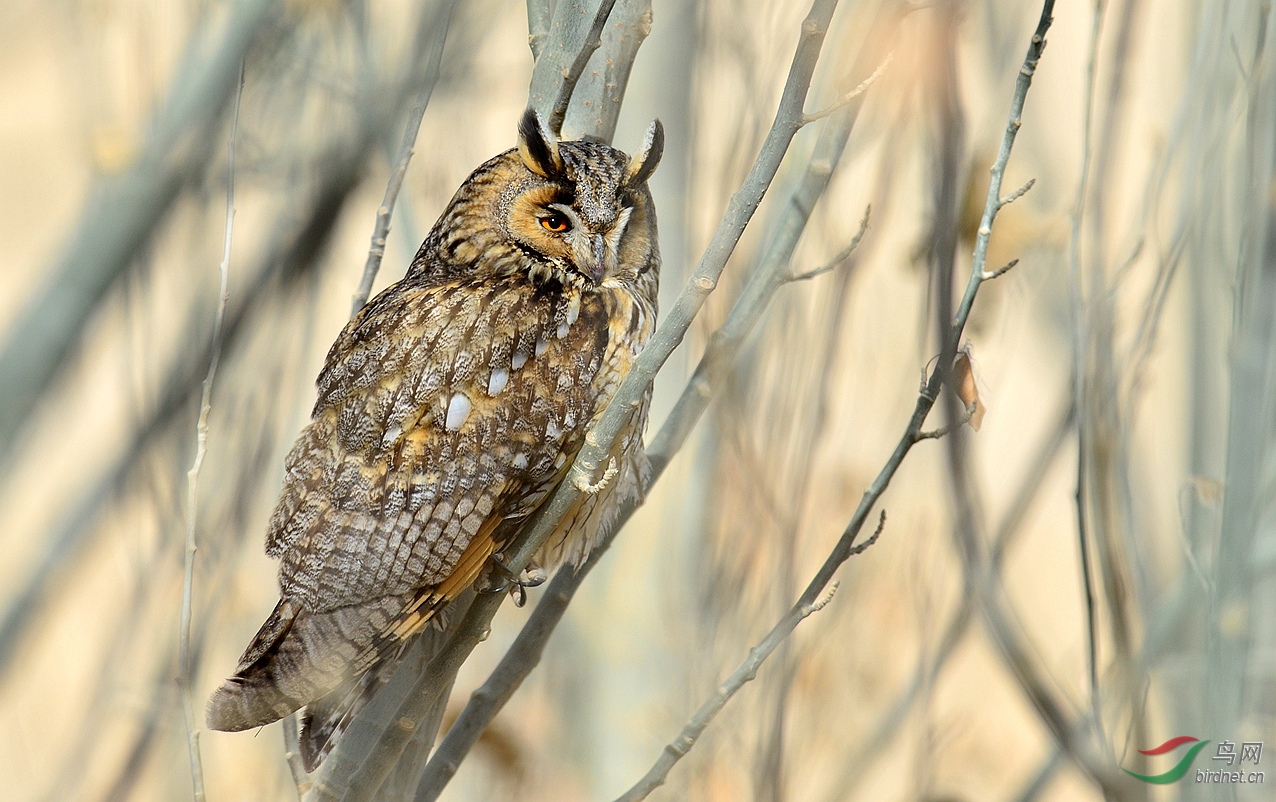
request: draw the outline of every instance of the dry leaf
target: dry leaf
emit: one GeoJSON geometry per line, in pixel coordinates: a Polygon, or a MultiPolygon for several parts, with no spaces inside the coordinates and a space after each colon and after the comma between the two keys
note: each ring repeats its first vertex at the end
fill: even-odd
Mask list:
{"type": "Polygon", "coordinates": [[[976,431],[980,429],[986,409],[979,397],[977,385],[969,352],[969,345],[956,356],[952,373],[952,386],[965,408],[972,411],[968,422],[971,428],[976,431]]]}

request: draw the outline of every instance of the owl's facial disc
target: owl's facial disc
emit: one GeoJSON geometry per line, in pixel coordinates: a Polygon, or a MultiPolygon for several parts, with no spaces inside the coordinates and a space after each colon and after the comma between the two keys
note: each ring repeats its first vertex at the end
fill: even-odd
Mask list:
{"type": "Polygon", "coordinates": [[[597,286],[603,283],[604,279],[616,272],[619,261],[620,243],[631,214],[630,207],[622,207],[610,223],[597,226],[588,225],[569,205],[556,203],[546,208],[556,216],[569,221],[569,227],[560,234],[570,247],[572,259],[577,271],[597,286]]]}

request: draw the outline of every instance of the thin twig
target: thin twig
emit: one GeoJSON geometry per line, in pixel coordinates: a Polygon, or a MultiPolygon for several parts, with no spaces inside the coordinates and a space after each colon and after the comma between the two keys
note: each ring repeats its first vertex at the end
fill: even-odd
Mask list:
{"type": "Polygon", "coordinates": [[[953,432],[970,421],[977,408],[977,404],[973,403],[964,408],[963,414],[950,423],[933,430],[920,431],[915,434],[916,440],[920,441],[926,439],[940,439],[953,432]]]}
{"type": "MultiPolygon", "coordinates": [[[[882,752],[905,721],[912,706],[921,695],[924,688],[932,685],[968,630],[973,617],[975,600],[969,595],[963,595],[955,612],[951,615],[926,666],[919,665],[909,686],[898,695],[866,737],[860,740],[862,745],[849,760],[842,761],[842,774],[824,799],[829,802],[851,798],[854,783],[865,777],[870,761],[882,752]]],[[[1022,529],[1022,524],[1074,426],[1075,410],[1070,400],[1022,472],[1022,479],[997,528],[990,552],[990,570],[995,573],[999,571],[1011,546],[1022,529]]]]}
{"type": "MultiPolygon", "coordinates": [[[[910,421],[892,453],[874,481],[865,492],[857,509],[829,556],[785,617],[778,622],[755,652],[767,645],[773,650],[796,625],[795,614],[820,596],[842,564],[854,553],[855,541],[871,510],[883,493],[909,451],[918,441],[924,421],[939,395],[946,371],[937,369],[919,395],[910,421]]],[[[988,242],[999,206],[1000,190],[1011,149],[1021,124],[1023,105],[1045,43],[1045,35],[1051,24],[1054,0],[1045,0],[1040,19],[1017,79],[1009,120],[991,174],[988,194],[976,241],[970,279],[952,322],[947,348],[955,353],[984,273],[988,242]]],[[[687,740],[688,730],[684,728],[683,736],[669,745],[646,776],[619,800],[626,802],[641,800],[663,781],[669,770],[694,744],[694,738],[687,740]]],[[[721,690],[696,713],[726,704],[724,699],[717,705],[721,690]]],[[[734,673],[728,684],[737,677],[734,673]]]]}
{"type": "Polygon", "coordinates": [[[983,276],[984,281],[994,279],[1004,274],[1014,268],[1019,263],[1019,259],[1015,258],[1001,267],[990,272],[986,272],[983,276]]]}
{"type": "Polygon", "coordinates": [[[803,125],[825,118],[838,109],[846,105],[863,93],[882,76],[894,57],[894,51],[891,51],[872,74],[851,90],[843,95],[836,101],[827,107],[816,112],[804,114],[802,120],[803,125]]]}
{"type": "Polygon", "coordinates": [[[219,266],[219,291],[212,337],[212,355],[202,389],[201,405],[197,424],[196,451],[192,465],[187,474],[186,538],[181,603],[179,645],[179,686],[182,697],[195,802],[203,802],[205,795],[202,761],[199,746],[199,728],[196,722],[190,693],[192,684],[191,631],[194,567],[197,546],[196,542],[198,479],[206,451],[212,390],[221,353],[223,323],[229,292],[229,272],[235,211],[234,187],[236,139],[244,79],[244,68],[241,60],[237,88],[234,95],[230,133],[227,148],[227,183],[224,240],[222,256],[219,266]]]}
{"type": "Polygon", "coordinates": [[[999,207],[1004,207],[1012,203],[1020,198],[1028,192],[1035,184],[1036,178],[1032,178],[1008,196],[1000,199],[998,203],[999,207]]]}
{"type": "Polygon", "coordinates": [[[845,248],[824,265],[801,274],[792,274],[785,280],[791,282],[804,281],[829,272],[835,269],[847,260],[858,247],[867,230],[871,212],[871,205],[866,208],[858,229],[851,241],[845,248]]]}
{"type": "Polygon", "coordinates": [[[304,799],[312,784],[305,770],[300,751],[299,740],[298,718],[295,712],[281,720],[285,751],[285,759],[296,790],[299,802],[304,799]]]}
{"type": "Polygon", "coordinates": [[[351,316],[355,315],[366,304],[384,255],[394,208],[408,168],[423,117],[440,74],[441,60],[453,11],[458,0],[449,0],[435,15],[442,23],[432,31],[433,43],[429,54],[424,83],[419,94],[409,112],[398,154],[391,171],[382,202],[377,211],[369,252],[361,279],[353,299],[351,316]]]}
{"type": "MultiPolygon", "coordinates": [[[[836,587],[836,582],[830,591],[794,605],[758,645],[752,648],[745,659],[691,717],[674,740],[666,745],[660,757],[643,778],[615,801],[617,802],[639,802],[664,783],[670,770],[693,748],[699,737],[732,697],[747,683],[755,678],[759,669],[766,660],[787,638],[800,622],[826,605],[836,587]]],[[[884,526],[886,517],[884,510],[880,516],[877,529],[869,540],[852,550],[851,554],[859,553],[876,541],[884,526]]]]}
{"type": "MultiPolygon", "coordinates": [[[[1087,651],[1087,673],[1093,714],[1097,719],[1100,714],[1097,657],[1098,624],[1093,583],[1093,571],[1086,517],[1085,470],[1085,459],[1079,455],[1077,462],[1075,498],[1077,517],[1077,539],[1079,551],[1082,585],[1086,615],[1087,651]]],[[[1084,434],[1079,426],[1078,431],[1078,451],[1082,453],[1084,434]]]]}
{"type": "Polygon", "coordinates": [[[1081,280],[1081,231],[1084,218],[1092,154],[1091,135],[1099,43],[1104,9],[1104,0],[1095,0],[1092,18],[1090,43],[1087,60],[1082,131],[1082,163],[1072,214],[1069,249],[1070,294],[1071,320],[1073,331],[1073,373],[1074,403],[1078,412],[1077,434],[1078,446],[1075,497],[1078,543],[1081,559],[1083,592],[1086,606],[1087,655],[1087,671],[1093,715],[1098,719],[1100,712],[1098,705],[1099,691],[1097,664],[1097,618],[1090,565],[1085,486],[1085,469],[1087,448],[1086,427],[1082,422],[1084,406],[1083,392],[1084,370],[1083,344],[1085,340],[1083,315],[1084,303],[1081,280]]]}

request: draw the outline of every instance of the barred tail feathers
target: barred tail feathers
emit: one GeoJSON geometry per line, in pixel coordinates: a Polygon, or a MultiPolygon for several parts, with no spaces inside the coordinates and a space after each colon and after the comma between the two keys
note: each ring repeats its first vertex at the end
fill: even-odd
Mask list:
{"type": "Polygon", "coordinates": [[[288,600],[281,600],[246,650],[234,675],[215,692],[208,703],[206,722],[211,730],[240,731],[271,723],[326,696],[380,660],[387,634],[414,600],[412,595],[386,597],[368,603],[317,613],[298,611],[288,600]]]}

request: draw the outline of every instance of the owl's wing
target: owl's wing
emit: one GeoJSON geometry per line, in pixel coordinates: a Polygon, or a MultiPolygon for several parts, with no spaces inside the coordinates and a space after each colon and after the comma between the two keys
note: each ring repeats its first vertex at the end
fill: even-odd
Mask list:
{"type": "Polygon", "coordinates": [[[236,672],[211,698],[206,719],[213,729],[240,730],[267,723],[318,701],[320,724],[306,735],[308,762],[317,762],[365,694],[348,683],[371,667],[398,654],[404,641],[477,578],[488,558],[547,497],[580,447],[597,399],[592,383],[606,352],[609,325],[605,310],[566,292],[534,288],[511,279],[504,287],[499,281],[399,284],[385,291],[349,324],[328,354],[313,418],[288,457],[282,495],[269,526],[267,553],[280,557],[281,602],[246,651],[236,672]]]}
{"type": "Polygon", "coordinates": [[[567,291],[548,297],[513,279],[505,285],[487,280],[480,286],[459,281],[429,285],[398,284],[381,295],[350,324],[332,348],[320,380],[314,417],[287,459],[283,493],[269,527],[267,553],[281,557],[280,580],[284,598],[310,612],[320,612],[436,587],[448,599],[469,585],[502,539],[541,503],[580,446],[584,428],[595,409],[591,381],[601,365],[609,334],[605,314],[567,291]]]}

